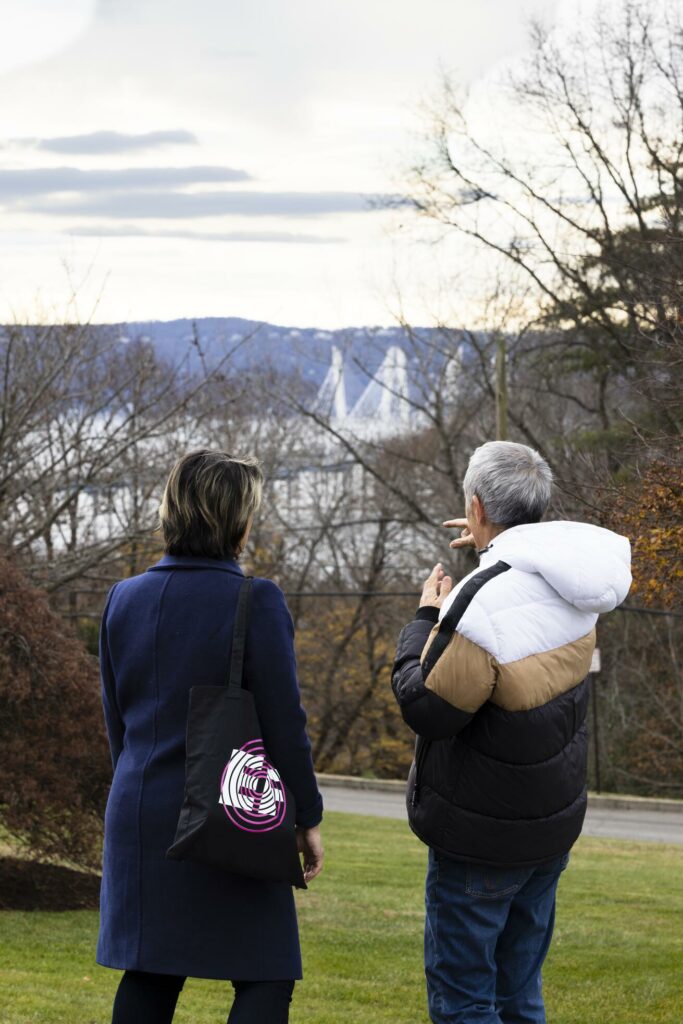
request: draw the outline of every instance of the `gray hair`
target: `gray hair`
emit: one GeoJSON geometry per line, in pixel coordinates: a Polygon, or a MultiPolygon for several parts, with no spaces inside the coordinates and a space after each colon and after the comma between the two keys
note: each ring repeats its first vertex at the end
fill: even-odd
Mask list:
{"type": "Polygon", "coordinates": [[[540,521],[550,501],[553,477],[550,467],[537,451],[523,444],[506,441],[492,441],[479,446],[471,456],[463,483],[466,509],[470,506],[472,497],[476,494],[483,506],[487,517],[493,524],[507,527],[540,521]]]}

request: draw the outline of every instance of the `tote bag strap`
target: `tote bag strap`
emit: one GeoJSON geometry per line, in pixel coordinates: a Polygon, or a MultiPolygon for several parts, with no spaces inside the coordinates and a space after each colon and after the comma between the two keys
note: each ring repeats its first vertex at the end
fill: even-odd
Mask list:
{"type": "Polygon", "coordinates": [[[249,611],[252,589],[253,577],[247,575],[240,586],[233,630],[232,648],[229,681],[229,686],[243,687],[243,667],[249,616],[249,611]]]}

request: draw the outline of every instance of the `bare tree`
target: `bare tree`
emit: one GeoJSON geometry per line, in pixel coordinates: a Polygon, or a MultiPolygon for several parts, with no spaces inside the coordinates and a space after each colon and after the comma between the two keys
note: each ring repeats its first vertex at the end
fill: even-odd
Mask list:
{"type": "Polygon", "coordinates": [[[510,80],[503,101],[525,131],[520,139],[492,138],[469,122],[467,104],[448,79],[432,112],[429,149],[413,168],[409,201],[421,215],[471,239],[528,281],[537,305],[536,322],[552,334],[539,349],[534,370],[542,373],[547,394],[591,410],[605,432],[626,423],[633,408],[632,389],[645,399],[661,430],[668,433],[680,431],[681,291],[683,272],[681,239],[683,130],[683,29],[679,12],[669,6],[625,0],[616,23],[603,12],[571,39],[561,41],[539,24],[532,27],[532,54],[523,70],[510,80]],[[594,382],[593,394],[576,396],[565,389],[566,374],[586,370],[594,382]]]}
{"type": "Polygon", "coordinates": [[[190,362],[190,351],[174,365],[160,358],[149,343],[135,339],[127,344],[85,324],[41,327],[8,326],[0,337],[0,542],[52,593],[67,587],[125,551],[130,573],[138,569],[138,544],[149,544],[149,533],[160,484],[180,446],[196,446],[209,437],[214,406],[205,399],[212,384],[222,375],[221,408],[237,401],[239,385],[223,377],[232,353],[228,349],[209,369],[190,362]]]}

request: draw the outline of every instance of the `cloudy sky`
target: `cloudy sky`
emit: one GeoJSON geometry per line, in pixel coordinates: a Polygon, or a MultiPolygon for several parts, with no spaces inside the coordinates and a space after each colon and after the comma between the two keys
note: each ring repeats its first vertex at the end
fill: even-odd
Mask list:
{"type": "MultiPolygon", "coordinates": [[[[258,0],[194,0],[0,0],[3,28],[0,40],[0,207],[0,316],[4,319],[64,318],[75,293],[78,313],[102,321],[218,315],[241,316],[289,325],[329,327],[391,322],[399,293],[407,314],[428,323],[446,281],[463,273],[457,249],[450,249],[447,268],[435,247],[421,244],[401,213],[372,210],[368,198],[396,193],[420,128],[419,106],[435,89],[441,68],[478,87],[525,52],[528,17],[537,12],[552,24],[569,0],[344,0],[258,0]]],[[[455,289],[451,316],[462,316],[455,289]]]]}

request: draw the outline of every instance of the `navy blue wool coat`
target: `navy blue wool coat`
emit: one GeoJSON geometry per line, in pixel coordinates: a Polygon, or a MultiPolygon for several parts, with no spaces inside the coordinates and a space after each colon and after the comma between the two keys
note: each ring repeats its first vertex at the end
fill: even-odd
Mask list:
{"type": "MultiPolygon", "coordinates": [[[[255,881],[200,864],[167,859],[164,854],[173,841],[184,790],[185,737],[190,686],[227,684],[233,625],[239,587],[244,575],[237,561],[166,555],[144,573],[116,583],[109,593],[100,630],[100,670],[115,700],[110,701],[103,686],[104,711],[115,772],[106,808],[98,963],[112,968],[220,979],[247,980],[300,979],[301,959],[293,893],[289,884],[255,881]]],[[[323,803],[316,784],[297,680],[292,620],[281,589],[269,579],[254,579],[244,673],[254,696],[266,749],[295,797],[298,824],[309,827],[320,823],[323,803]]]]}

